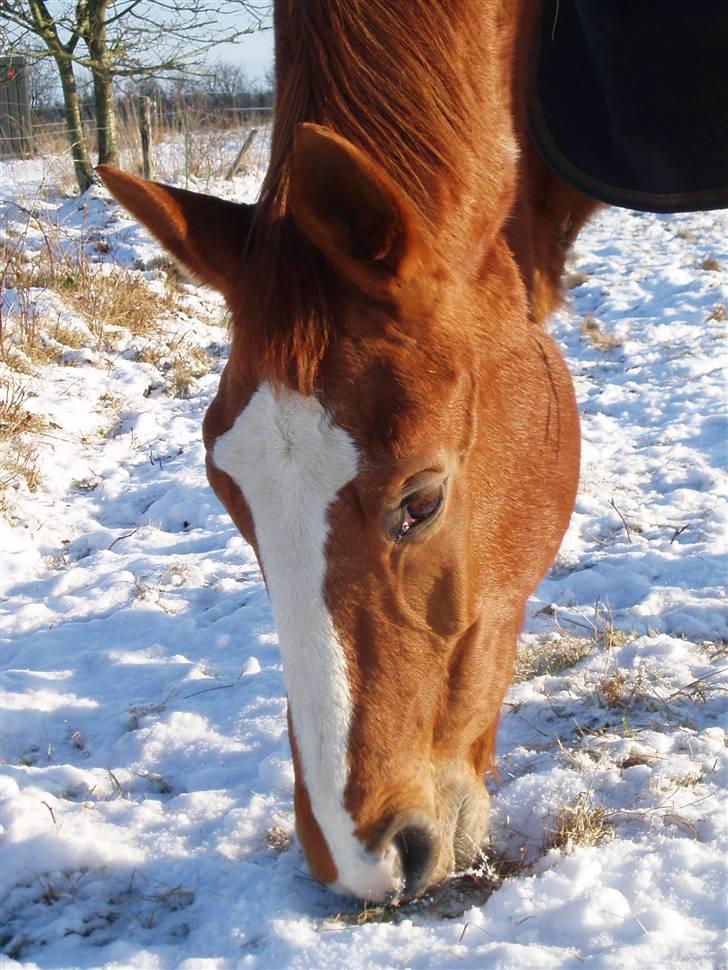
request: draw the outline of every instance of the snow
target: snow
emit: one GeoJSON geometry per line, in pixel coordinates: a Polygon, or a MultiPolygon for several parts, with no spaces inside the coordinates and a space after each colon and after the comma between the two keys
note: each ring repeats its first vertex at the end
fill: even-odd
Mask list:
{"type": "MultiPolygon", "coordinates": [[[[200,424],[224,363],[225,333],[220,299],[186,284],[154,336],[117,332],[115,347],[101,346],[62,295],[38,288],[30,292],[39,313],[62,318],[89,338],[23,379],[32,394],[25,406],[47,422],[38,442],[40,484],[13,488],[2,524],[3,735],[0,936],[6,966],[182,968],[429,967],[709,967],[725,965],[728,749],[726,568],[726,311],[728,307],[728,213],[704,213],[669,217],[604,210],[580,236],[569,266],[575,283],[552,325],[575,379],[583,426],[582,480],[574,518],[556,562],[529,604],[519,675],[506,699],[499,741],[500,782],[492,782],[492,853],[482,868],[398,909],[366,909],[317,885],[307,873],[294,833],[293,779],[277,640],[258,565],[205,482],[200,424]],[[196,348],[209,354],[209,365],[182,397],[169,393],[166,357],[147,354],[156,342],[166,348],[196,348]]],[[[166,282],[157,247],[100,189],[66,200],[54,189],[44,161],[0,162],[2,225],[33,254],[43,250],[44,232],[12,203],[36,209],[71,252],[82,248],[110,274],[119,262],[161,293],[166,282]]],[[[253,199],[261,171],[198,187],[244,201],[253,199]]],[[[21,293],[7,289],[3,309],[9,328],[21,310],[21,293]]]]}

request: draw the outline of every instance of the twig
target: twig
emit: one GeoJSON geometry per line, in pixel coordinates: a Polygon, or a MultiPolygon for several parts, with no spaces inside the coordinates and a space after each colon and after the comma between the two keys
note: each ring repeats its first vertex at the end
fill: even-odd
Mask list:
{"type": "Polygon", "coordinates": [[[119,536],[111,542],[111,544],[107,547],[107,551],[110,551],[116,543],[132,536],[137,532],[138,532],[140,527],[137,527],[130,532],[130,533],[119,536]]]}
{"type": "Polygon", "coordinates": [[[683,526],[676,529],[670,541],[670,545],[685,531],[692,525],[688,523],[683,526]]]}
{"type": "Polygon", "coordinates": [[[485,935],[491,939],[494,937],[486,930],[481,926],[473,922],[467,921],[464,926],[460,936],[458,939],[458,944],[461,944],[467,930],[471,927],[478,930],[485,935]]]}
{"type": "Polygon", "coordinates": [[[665,701],[669,701],[675,697],[711,678],[728,670],[728,666],[716,670],[699,677],[669,694],[665,700],[665,701]]]}
{"type": "MultiPolygon", "coordinates": [[[[594,625],[587,626],[583,623],[577,621],[568,616],[564,616],[563,620],[576,627],[595,633],[596,629],[594,625]]],[[[564,630],[558,617],[555,622],[557,627],[560,632],[567,636],[569,635],[568,631],[564,630]]],[[[588,618],[585,617],[589,623],[588,618]]]]}
{"type": "Polygon", "coordinates": [[[613,498],[611,498],[609,503],[614,509],[617,513],[623,524],[626,533],[627,541],[630,545],[632,543],[630,531],[626,521],[616,505],[613,498]]]}
{"type": "Polygon", "coordinates": [[[57,825],[57,822],[54,810],[51,805],[47,802],[43,800],[41,803],[47,808],[51,816],[54,825],[57,825]]]}
{"type": "Polygon", "coordinates": [[[107,772],[111,780],[112,784],[112,793],[118,797],[124,797],[123,789],[120,783],[115,775],[111,770],[112,769],[107,769],[107,772]]]}
{"type": "Polygon", "coordinates": [[[217,686],[210,687],[196,691],[192,693],[187,695],[183,695],[183,699],[187,699],[208,692],[229,688],[234,686],[234,684],[225,684],[217,686]]]}

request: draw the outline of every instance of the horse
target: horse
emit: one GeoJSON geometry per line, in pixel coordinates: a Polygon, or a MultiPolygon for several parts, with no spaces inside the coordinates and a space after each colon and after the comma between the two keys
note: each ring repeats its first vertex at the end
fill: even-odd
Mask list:
{"type": "Polygon", "coordinates": [[[279,637],[295,780],[294,801],[298,837],[312,875],[338,892],[373,901],[406,900],[474,861],[487,833],[489,801],[483,778],[494,769],[495,736],[527,600],[553,560],[570,518],[579,475],[579,423],[572,382],[558,349],[541,324],[558,302],[565,253],[596,204],[549,173],[530,146],[526,120],[526,78],[538,7],[529,0],[278,0],[275,6],[276,96],[270,163],[257,203],[247,206],[165,186],[102,166],[98,172],[114,196],[199,280],[224,294],[231,317],[231,352],[203,427],[209,483],[259,560],[279,637]]]}

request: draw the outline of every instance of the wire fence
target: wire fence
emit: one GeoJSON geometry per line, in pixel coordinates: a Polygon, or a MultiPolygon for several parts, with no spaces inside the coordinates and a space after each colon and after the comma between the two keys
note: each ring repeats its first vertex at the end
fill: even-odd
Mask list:
{"type": "MultiPolygon", "coordinates": [[[[272,108],[266,105],[218,106],[193,101],[170,105],[155,103],[154,99],[135,98],[117,104],[116,120],[119,163],[123,169],[163,180],[178,181],[187,184],[192,180],[206,182],[225,176],[232,178],[238,169],[242,172],[262,164],[266,153],[272,108]]],[[[69,133],[63,120],[52,121],[33,118],[30,135],[9,152],[6,147],[3,157],[42,158],[45,164],[66,168],[68,187],[72,189],[73,175],[69,133]]],[[[82,137],[90,157],[97,151],[97,134],[102,130],[93,117],[82,121],[82,137]]]]}
{"type": "MultiPolygon", "coordinates": [[[[211,109],[206,109],[202,112],[197,112],[194,119],[194,126],[197,131],[216,130],[234,125],[234,119],[243,120],[250,120],[258,116],[267,121],[270,117],[273,110],[272,106],[253,106],[251,107],[226,107],[211,109]],[[201,120],[201,116],[207,120],[204,124],[201,120]]],[[[190,123],[190,112],[182,108],[173,110],[153,111],[153,118],[157,125],[170,130],[179,130],[190,123]]],[[[32,143],[38,136],[67,137],[67,128],[64,120],[41,122],[31,119],[31,131],[30,138],[32,143]]],[[[82,120],[83,135],[92,136],[103,129],[90,120],[82,120]]],[[[19,143],[28,141],[28,136],[23,134],[6,134],[3,139],[11,142],[15,141],[19,143]]],[[[119,113],[118,124],[122,125],[134,113],[127,110],[119,113]]]]}

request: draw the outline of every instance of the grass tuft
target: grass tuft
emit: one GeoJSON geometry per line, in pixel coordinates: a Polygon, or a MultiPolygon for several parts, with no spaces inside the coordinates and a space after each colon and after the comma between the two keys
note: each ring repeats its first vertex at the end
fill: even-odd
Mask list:
{"type": "Polygon", "coordinates": [[[12,375],[0,379],[0,511],[8,510],[8,491],[24,483],[28,490],[34,491],[41,481],[37,466],[38,454],[34,439],[47,427],[43,419],[29,411],[25,406],[26,401],[34,395],[29,385],[12,375]]]}
{"type": "Polygon", "coordinates": [[[590,277],[586,273],[580,272],[574,272],[569,274],[565,277],[564,284],[568,290],[570,290],[589,282],[590,277]]]}
{"type": "Polygon", "coordinates": [[[281,826],[274,824],[267,830],[265,839],[268,848],[277,854],[281,854],[289,849],[292,843],[291,837],[281,826]]]}
{"type": "Polygon", "coordinates": [[[590,314],[587,314],[584,318],[580,331],[592,347],[604,353],[614,350],[622,346],[622,342],[611,334],[604,331],[602,326],[599,321],[590,314]]]}
{"type": "Polygon", "coordinates": [[[179,398],[188,398],[196,380],[209,372],[211,367],[211,358],[206,352],[196,347],[188,347],[183,354],[176,355],[167,375],[166,391],[171,396],[179,398]]]}
{"type": "Polygon", "coordinates": [[[713,256],[704,258],[700,264],[700,268],[706,271],[713,272],[721,271],[721,263],[713,256]]]}
{"type": "Polygon", "coordinates": [[[593,639],[566,634],[541,642],[534,646],[520,643],[517,654],[514,677],[514,682],[518,683],[545,675],[556,675],[574,666],[594,649],[595,643],[593,639]]]}
{"type": "Polygon", "coordinates": [[[609,813],[602,807],[593,805],[590,794],[582,791],[572,804],[561,809],[557,818],[553,820],[553,827],[545,832],[547,849],[555,848],[567,852],[578,846],[597,846],[614,833],[609,820],[609,813]]]}
{"type": "Polygon", "coordinates": [[[102,268],[90,263],[82,263],[75,274],[66,278],[64,286],[64,296],[67,302],[85,318],[100,347],[114,346],[113,330],[125,329],[135,336],[145,335],[159,330],[159,317],[174,308],[174,300],[169,296],[161,296],[152,290],[138,274],[125,268],[117,268],[112,272],[105,272],[102,268]]]}
{"type": "Polygon", "coordinates": [[[602,705],[611,708],[626,708],[629,704],[629,696],[625,688],[626,676],[620,669],[616,671],[603,677],[597,685],[595,692],[602,705]]]}

